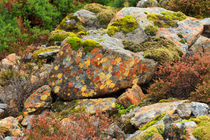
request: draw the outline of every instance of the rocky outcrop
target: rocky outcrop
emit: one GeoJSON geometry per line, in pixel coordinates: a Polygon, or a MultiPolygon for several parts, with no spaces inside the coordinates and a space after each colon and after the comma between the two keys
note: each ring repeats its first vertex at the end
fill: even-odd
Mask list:
{"type": "Polygon", "coordinates": [[[57,57],[55,62],[54,67],[50,75],[50,85],[55,93],[60,97],[66,100],[70,100],[80,98],[95,97],[105,95],[112,94],[117,91],[131,86],[136,83],[138,84],[143,83],[150,80],[156,68],[156,63],[153,61],[148,59],[144,59],[140,53],[134,53],[124,49],[122,44],[120,40],[113,38],[109,37],[104,31],[100,30],[101,31],[90,31],[87,36],[83,37],[85,43],[84,48],[79,46],[73,46],[76,50],[72,50],[71,46],[67,44],[62,48],[57,57]],[[96,44],[101,43],[98,47],[90,44],[96,44]]]}

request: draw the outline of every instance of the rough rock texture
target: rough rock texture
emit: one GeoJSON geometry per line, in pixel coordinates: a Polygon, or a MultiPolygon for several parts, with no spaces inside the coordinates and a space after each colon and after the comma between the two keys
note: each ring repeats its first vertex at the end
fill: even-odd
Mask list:
{"type": "Polygon", "coordinates": [[[190,55],[197,53],[209,53],[210,51],[210,39],[201,35],[195,43],[190,47],[190,52],[189,50],[190,55]]]}
{"type": "Polygon", "coordinates": [[[196,117],[206,115],[208,115],[209,111],[209,106],[207,104],[203,103],[196,102],[192,102],[191,105],[192,110],[192,114],[196,117]]]}
{"type": "Polygon", "coordinates": [[[18,56],[14,53],[13,53],[9,55],[1,61],[1,64],[6,67],[12,66],[13,68],[17,68],[16,63],[17,65],[17,61],[20,60],[20,57],[18,56]]]}
{"type": "Polygon", "coordinates": [[[20,116],[16,118],[10,116],[10,117],[5,118],[1,120],[0,121],[0,126],[8,129],[13,136],[16,136],[22,133],[22,130],[20,126],[19,127],[19,122],[22,118],[22,116],[20,116]]]}
{"type": "Polygon", "coordinates": [[[210,18],[206,18],[200,21],[204,26],[204,30],[202,34],[204,36],[210,38],[210,18]]]}
{"type": "Polygon", "coordinates": [[[124,93],[118,97],[118,99],[120,102],[121,103],[126,107],[129,107],[131,105],[136,105],[136,106],[140,103],[142,102],[143,98],[145,98],[145,96],[141,88],[142,87],[137,86],[139,85],[134,85],[133,87],[129,89],[124,93]]]}
{"type": "Polygon", "coordinates": [[[116,110],[117,109],[116,102],[117,100],[114,98],[101,98],[97,99],[88,99],[78,100],[78,104],[75,109],[79,108],[80,107],[85,107],[87,112],[91,114],[95,114],[97,110],[98,111],[111,111],[111,112],[116,110]]]}
{"type": "Polygon", "coordinates": [[[46,85],[42,86],[42,87],[38,89],[28,97],[24,104],[24,113],[25,115],[33,113],[42,111],[45,108],[49,107],[50,103],[52,102],[52,98],[50,94],[51,94],[51,88],[47,85],[46,85]]]}
{"type": "Polygon", "coordinates": [[[117,39],[109,37],[105,32],[100,30],[101,31],[92,31],[88,33],[89,34],[82,39],[87,40],[94,40],[100,43],[104,47],[98,48],[93,48],[92,52],[84,53],[83,48],[81,48],[77,51],[72,50],[70,45],[65,45],[62,49],[57,56],[56,61],[50,75],[50,85],[54,93],[56,93],[60,97],[66,100],[69,100],[81,98],[94,97],[112,93],[125,88],[130,87],[137,82],[139,84],[144,83],[150,80],[156,68],[157,63],[152,60],[146,59],[143,58],[141,53],[134,53],[124,49],[122,43],[117,39]]]}
{"type": "Polygon", "coordinates": [[[7,104],[0,103],[0,119],[3,115],[4,117],[5,111],[8,106],[7,104]]]}
{"type": "Polygon", "coordinates": [[[51,47],[43,48],[42,48],[38,50],[34,51],[33,55],[40,56],[38,57],[45,58],[52,58],[59,52],[60,48],[59,46],[49,46],[51,47]]]}
{"type": "Polygon", "coordinates": [[[100,27],[99,23],[97,21],[97,16],[96,14],[85,9],[82,9],[78,11],[73,14],[76,15],[82,23],[83,23],[87,30],[88,30],[92,29],[90,30],[96,29],[100,27]]]}
{"type": "Polygon", "coordinates": [[[193,135],[194,130],[197,126],[197,124],[193,121],[186,121],[188,122],[184,122],[176,123],[172,124],[172,132],[170,132],[169,139],[177,138],[184,139],[193,140],[197,140],[193,135]]]}
{"type": "MultiPolygon", "coordinates": [[[[157,36],[163,36],[175,42],[179,48],[180,47],[185,53],[187,51],[188,47],[189,46],[193,45],[193,44],[198,38],[202,32],[203,30],[203,24],[201,24],[199,20],[196,19],[191,17],[187,17],[185,20],[181,21],[176,21],[178,26],[179,27],[160,28],[156,35],[157,36]],[[177,35],[182,32],[183,38],[177,35]],[[185,42],[181,41],[182,39],[186,41],[185,42]]],[[[163,12],[174,12],[161,8],[157,7],[147,8],[127,7],[129,8],[124,8],[116,14],[115,18],[111,21],[113,22],[116,20],[128,15],[131,15],[135,17],[139,25],[139,29],[140,28],[144,30],[148,25],[152,25],[154,24],[152,20],[147,19],[147,15],[150,14],[160,14],[163,12]]]]}
{"type": "Polygon", "coordinates": [[[191,113],[192,113],[191,104],[189,103],[184,103],[177,106],[177,112],[181,118],[186,117],[190,117],[191,113]]]}
{"type": "Polygon", "coordinates": [[[158,3],[156,0],[141,0],[137,3],[137,7],[143,8],[152,7],[158,7],[159,4],[158,3]]]}

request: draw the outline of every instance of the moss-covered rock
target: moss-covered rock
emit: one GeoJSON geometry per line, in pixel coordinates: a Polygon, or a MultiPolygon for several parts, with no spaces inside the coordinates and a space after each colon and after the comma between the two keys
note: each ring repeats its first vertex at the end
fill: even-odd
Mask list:
{"type": "Polygon", "coordinates": [[[149,25],[145,27],[144,31],[147,35],[151,36],[155,36],[157,31],[158,31],[158,27],[157,27],[153,25],[149,25]]]}
{"type": "Polygon", "coordinates": [[[185,19],[186,19],[186,15],[182,14],[184,13],[178,12],[172,12],[174,13],[168,12],[163,12],[160,14],[149,14],[147,15],[147,19],[151,20],[152,22],[153,20],[154,25],[158,26],[159,27],[169,28],[170,27],[176,27],[178,26],[177,21],[177,20],[181,21],[185,19]]]}
{"type": "Polygon", "coordinates": [[[84,47],[84,51],[86,52],[90,52],[95,48],[99,48],[103,46],[96,41],[94,40],[86,40],[82,42],[82,46],[84,47]]]}
{"type": "Polygon", "coordinates": [[[165,113],[161,113],[163,114],[158,115],[152,119],[152,120],[148,122],[143,126],[139,129],[141,130],[145,130],[159,121],[167,114],[165,113]]]}
{"type": "Polygon", "coordinates": [[[65,40],[66,42],[66,43],[70,44],[72,49],[76,51],[81,47],[82,43],[82,41],[79,37],[75,36],[71,36],[69,37],[65,40]]]}
{"type": "Polygon", "coordinates": [[[97,3],[93,3],[85,5],[84,9],[85,9],[92,12],[97,14],[97,18],[100,24],[107,25],[108,25],[108,24],[115,15],[116,11],[115,9],[109,6],[105,6],[97,3]]]}
{"type": "Polygon", "coordinates": [[[50,47],[44,48],[37,50],[33,52],[33,56],[37,56],[42,53],[52,52],[57,50],[61,48],[58,46],[52,46],[50,47]]]}
{"type": "Polygon", "coordinates": [[[48,40],[51,42],[52,41],[62,41],[66,38],[67,38],[70,33],[62,30],[56,30],[51,32],[48,40]]]}
{"type": "Polygon", "coordinates": [[[176,44],[169,40],[163,37],[154,37],[156,38],[151,38],[144,42],[140,44],[135,44],[131,42],[127,41],[128,42],[124,42],[125,49],[127,49],[134,52],[138,52],[142,51],[144,52],[144,56],[145,58],[149,58],[153,59],[161,64],[165,62],[172,61],[174,61],[179,60],[181,55],[183,54],[180,48],[177,47],[176,44]]]}
{"type": "Polygon", "coordinates": [[[200,116],[195,119],[190,119],[196,122],[198,126],[196,127],[193,133],[194,136],[200,140],[209,140],[210,136],[210,117],[208,116],[200,116]]]}
{"type": "Polygon", "coordinates": [[[56,29],[61,29],[69,32],[73,32],[76,33],[81,31],[85,31],[85,28],[82,23],[78,18],[75,14],[74,16],[72,13],[70,14],[64,18],[61,22],[57,27],[56,29]]]}
{"type": "Polygon", "coordinates": [[[110,36],[115,34],[117,32],[121,31],[125,33],[125,34],[130,32],[134,30],[138,27],[138,24],[135,17],[131,16],[126,16],[117,20],[112,23],[111,24],[107,29],[108,30],[107,32],[110,36]]]}

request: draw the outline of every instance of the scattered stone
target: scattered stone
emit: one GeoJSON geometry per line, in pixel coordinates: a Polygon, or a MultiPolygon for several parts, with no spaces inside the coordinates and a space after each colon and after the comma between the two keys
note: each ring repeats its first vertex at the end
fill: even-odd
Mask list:
{"type": "Polygon", "coordinates": [[[157,1],[155,0],[141,0],[137,3],[137,7],[143,8],[152,7],[158,7],[159,5],[157,1]]]}
{"type": "Polygon", "coordinates": [[[153,60],[145,59],[143,58],[141,53],[134,53],[130,51],[124,49],[122,44],[120,40],[111,37],[106,34],[102,29],[98,31],[90,31],[83,39],[90,44],[93,42],[100,43],[100,47],[94,48],[94,45],[87,47],[89,51],[84,52],[83,48],[79,48],[79,45],[77,51],[74,50],[67,44],[63,47],[57,56],[56,61],[52,70],[50,74],[50,85],[56,94],[63,99],[68,100],[85,98],[90,97],[95,97],[103,95],[107,95],[112,94],[117,91],[131,86],[136,83],[139,84],[144,83],[150,80],[152,75],[153,75],[157,65],[153,60]]]}
{"type": "Polygon", "coordinates": [[[207,104],[203,103],[196,102],[192,102],[191,105],[192,110],[192,114],[196,117],[206,115],[208,115],[209,111],[209,106],[207,104]]]}
{"type": "Polygon", "coordinates": [[[17,68],[18,59],[19,61],[20,59],[21,58],[14,53],[13,53],[9,55],[1,61],[2,65],[6,67],[8,67],[12,66],[13,68],[17,68]]]}
{"type": "Polygon", "coordinates": [[[143,98],[145,98],[145,96],[141,88],[142,87],[137,86],[139,85],[134,85],[133,87],[129,89],[124,93],[120,96],[119,95],[118,99],[120,102],[121,103],[126,107],[129,107],[131,105],[136,105],[136,106],[140,103],[142,102],[143,98]]]}
{"type": "Polygon", "coordinates": [[[91,114],[94,114],[98,111],[103,111],[103,112],[107,111],[112,112],[117,110],[117,108],[116,103],[118,101],[114,98],[101,98],[97,99],[90,99],[78,100],[78,104],[75,109],[82,107],[85,107],[87,112],[91,114]]]}
{"type": "Polygon", "coordinates": [[[24,104],[24,111],[23,111],[25,115],[37,112],[43,111],[43,109],[48,108],[52,101],[51,92],[51,88],[47,85],[46,85],[42,86],[42,87],[38,89],[28,97],[24,104]]]}

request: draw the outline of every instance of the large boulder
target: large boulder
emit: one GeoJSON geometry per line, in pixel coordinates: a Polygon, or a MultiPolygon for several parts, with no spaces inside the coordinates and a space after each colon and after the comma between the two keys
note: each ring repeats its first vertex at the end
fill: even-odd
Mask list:
{"type": "Polygon", "coordinates": [[[72,37],[66,40],[64,40],[72,45],[66,44],[57,55],[56,61],[50,75],[50,85],[55,93],[60,97],[66,100],[69,100],[81,98],[94,97],[113,94],[120,89],[124,89],[130,87],[134,84],[139,84],[144,83],[151,79],[151,77],[156,69],[157,63],[152,60],[146,59],[143,58],[142,53],[134,53],[130,51],[124,49],[121,41],[115,38],[109,36],[102,30],[97,31],[90,31],[87,36],[84,37],[82,42],[78,37],[72,37]]]}
{"type": "Polygon", "coordinates": [[[158,7],[159,4],[158,3],[156,0],[141,0],[137,3],[137,7],[145,8],[150,7],[158,7]]]}
{"type": "MultiPolygon", "coordinates": [[[[180,47],[185,54],[188,48],[188,47],[193,45],[194,43],[199,37],[203,30],[203,24],[198,20],[194,18],[185,16],[183,13],[170,11],[159,7],[144,8],[130,7],[126,7],[119,11],[114,18],[111,23],[126,16],[131,16],[135,17],[137,22],[138,22],[138,28],[140,28],[142,32],[142,34],[144,34],[150,30],[150,32],[154,32],[157,36],[162,36],[171,40],[176,43],[177,46],[180,47]],[[151,26],[159,27],[158,28],[157,32],[155,27],[155,30],[151,31],[151,26]]],[[[141,38],[140,35],[139,38],[141,38]]]]}

